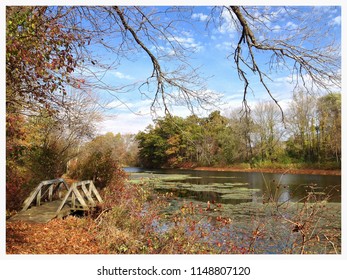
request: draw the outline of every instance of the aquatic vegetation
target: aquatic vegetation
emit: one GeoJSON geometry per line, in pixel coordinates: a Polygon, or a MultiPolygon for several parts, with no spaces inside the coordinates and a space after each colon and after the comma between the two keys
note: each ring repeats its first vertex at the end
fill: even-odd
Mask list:
{"type": "Polygon", "coordinates": [[[222,199],[252,199],[252,198],[256,193],[261,191],[262,190],[258,189],[240,188],[232,188],[234,189],[230,189],[230,193],[229,193],[222,195],[222,199]]]}
{"type": "Polygon", "coordinates": [[[180,181],[187,180],[185,179],[192,178],[198,178],[196,177],[192,177],[191,178],[189,174],[161,174],[149,173],[145,172],[147,173],[132,173],[129,179],[128,178],[128,182],[137,184],[140,183],[145,183],[149,182],[153,184],[161,182],[180,181]]]}
{"type": "Polygon", "coordinates": [[[159,218],[155,222],[156,227],[151,229],[157,232],[157,252],[194,253],[266,254],[270,253],[283,254],[323,254],[332,253],[337,254],[341,252],[341,203],[326,202],[329,197],[321,191],[320,187],[308,188],[303,198],[297,202],[292,202],[281,195],[287,191],[286,186],[274,182],[273,191],[265,192],[235,178],[229,182],[202,184],[193,184],[189,180],[192,176],[186,174],[179,176],[170,174],[164,176],[141,179],[141,187],[156,192],[168,202],[159,209],[159,218]],[[170,245],[170,238],[175,241],[170,245]],[[175,176],[180,180],[174,181],[175,176]],[[184,246],[181,242],[187,242],[184,246]]]}

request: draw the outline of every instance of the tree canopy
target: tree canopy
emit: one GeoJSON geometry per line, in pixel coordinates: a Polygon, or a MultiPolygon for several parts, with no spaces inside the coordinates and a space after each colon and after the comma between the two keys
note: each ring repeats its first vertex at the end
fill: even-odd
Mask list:
{"type": "Polygon", "coordinates": [[[276,111],[276,105],[270,101],[257,103],[248,118],[239,114],[239,110],[230,113],[228,117],[224,116],[218,111],[212,112],[208,117],[202,118],[191,116],[184,118],[168,116],[164,118],[156,120],[155,125],[148,128],[136,136],[139,146],[139,159],[142,164],[147,167],[222,166],[233,164],[247,164],[251,167],[260,166],[273,166],[284,164],[298,164],[307,163],[325,166],[339,167],[341,163],[341,95],[336,93],[322,96],[315,102],[302,92],[298,92],[294,95],[287,113],[290,117],[285,128],[282,124],[280,112],[276,111]]]}

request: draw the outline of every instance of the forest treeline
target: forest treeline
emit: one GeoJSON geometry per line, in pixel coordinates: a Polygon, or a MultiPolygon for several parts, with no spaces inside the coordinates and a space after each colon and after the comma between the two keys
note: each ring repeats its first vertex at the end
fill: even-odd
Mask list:
{"type": "Polygon", "coordinates": [[[341,95],[336,93],[328,94],[318,98],[298,92],[293,97],[285,113],[285,118],[283,122],[281,112],[274,102],[258,102],[249,115],[242,114],[241,109],[234,109],[225,117],[218,111],[211,112],[208,117],[201,118],[194,115],[184,118],[173,116],[168,116],[156,120],[154,125],[148,126],[146,130],[139,133],[136,137],[139,147],[139,162],[146,167],[215,166],[221,166],[245,163],[249,166],[276,167],[275,164],[309,164],[326,168],[336,168],[340,166],[341,161],[341,95]]]}
{"type": "Polygon", "coordinates": [[[260,102],[256,104],[249,115],[245,115],[238,108],[222,115],[219,111],[214,111],[206,117],[198,117],[194,115],[184,118],[176,116],[168,116],[156,119],[154,123],[136,135],[125,135],[108,133],[94,137],[97,114],[80,112],[80,104],[89,103],[85,99],[70,108],[70,113],[56,118],[43,110],[40,114],[20,115],[13,111],[7,111],[6,147],[7,155],[6,167],[7,193],[7,205],[11,210],[21,206],[21,201],[33,187],[43,180],[60,177],[64,174],[77,179],[92,179],[100,187],[105,186],[112,178],[113,170],[120,166],[142,166],[152,168],[169,167],[218,166],[236,165],[243,167],[263,167],[267,168],[286,167],[309,167],[327,169],[336,169],[341,167],[341,95],[337,93],[328,94],[318,98],[298,92],[294,96],[285,112],[285,119],[283,123],[281,113],[274,102],[260,102]]]}

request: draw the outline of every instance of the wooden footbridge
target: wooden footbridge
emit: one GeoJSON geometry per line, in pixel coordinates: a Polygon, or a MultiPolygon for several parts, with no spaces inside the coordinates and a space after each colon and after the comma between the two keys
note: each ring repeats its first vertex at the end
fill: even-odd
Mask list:
{"type": "Polygon", "coordinates": [[[43,181],[32,191],[28,198],[24,201],[22,210],[8,220],[11,221],[18,221],[18,220],[37,223],[45,223],[55,218],[60,218],[71,214],[77,211],[88,211],[95,207],[99,203],[103,202],[96,188],[91,180],[86,181],[76,182],[69,186],[63,178],[58,179],[43,181]]]}

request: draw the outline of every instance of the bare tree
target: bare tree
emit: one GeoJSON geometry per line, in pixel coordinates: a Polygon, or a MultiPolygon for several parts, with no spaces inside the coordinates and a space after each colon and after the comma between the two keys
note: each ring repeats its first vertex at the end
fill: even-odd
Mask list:
{"type": "Polygon", "coordinates": [[[198,68],[189,63],[189,57],[195,52],[196,48],[181,41],[180,33],[183,31],[179,29],[181,23],[192,24],[191,15],[192,8],[182,7],[157,8],[153,7],[138,7],[99,6],[95,7],[51,7],[50,12],[56,18],[58,13],[64,25],[79,39],[74,46],[79,62],[80,75],[86,77],[83,84],[78,84],[80,88],[92,87],[97,90],[107,92],[113,97],[127,106],[126,101],[119,96],[122,93],[137,89],[144,98],[152,101],[151,107],[153,114],[160,108],[166,113],[170,112],[170,105],[187,105],[192,112],[196,106],[203,107],[209,104],[215,104],[218,95],[207,89],[205,78],[200,75],[198,68]],[[152,70],[143,69],[148,78],[117,85],[106,83],[104,77],[110,71],[117,69],[124,59],[132,61],[139,57],[147,59],[152,66],[152,70]],[[111,53],[109,60],[97,56],[100,50],[111,53]]]}
{"type": "Polygon", "coordinates": [[[232,25],[238,32],[238,41],[231,51],[240,79],[244,82],[244,105],[248,110],[247,97],[250,86],[249,71],[257,76],[261,84],[274,102],[278,105],[278,101],[270,89],[271,79],[268,73],[278,69],[286,69],[290,71],[292,80],[296,87],[301,87],[312,93],[313,88],[331,92],[332,87],[339,88],[341,79],[341,55],[340,42],[332,34],[333,25],[328,22],[328,16],[322,7],[271,7],[229,6],[227,7],[215,7],[212,14],[219,15],[219,25],[223,19],[222,14],[227,12],[232,25]],[[263,69],[259,61],[261,57],[268,57],[268,69],[263,69]],[[284,24],[281,20],[284,16],[291,20],[284,24]]]}
{"type": "MultiPolygon", "coordinates": [[[[79,88],[92,88],[97,91],[108,92],[113,99],[117,99],[127,106],[126,101],[120,97],[120,93],[128,92],[137,88],[143,97],[152,101],[152,112],[161,109],[168,114],[171,104],[187,105],[192,111],[197,106],[215,105],[218,98],[217,94],[208,89],[205,79],[189,58],[200,48],[197,44],[187,44],[181,36],[188,26],[193,30],[200,24],[193,16],[194,7],[147,7],[128,6],[124,7],[114,6],[61,6],[44,8],[46,20],[53,19],[52,23],[61,24],[61,29],[73,39],[71,43],[74,53],[73,60],[77,62],[74,72],[74,78],[69,80],[72,87],[79,88]],[[143,69],[143,79],[115,85],[106,82],[104,78],[107,73],[118,68],[124,60],[133,61],[137,59],[147,59],[152,69],[143,69]]],[[[217,25],[221,26],[227,19],[230,27],[236,32],[235,43],[230,39],[230,55],[233,59],[240,79],[244,82],[244,91],[243,98],[244,108],[248,109],[247,97],[251,87],[251,77],[258,77],[260,83],[273,101],[278,105],[278,100],[271,89],[270,72],[284,69],[290,72],[295,85],[309,90],[313,87],[325,90],[340,86],[340,42],[331,35],[333,26],[328,24],[326,15],[322,9],[311,7],[299,7],[220,6],[211,9],[205,31],[208,32],[217,25]],[[268,68],[263,67],[265,58],[268,68]],[[280,22],[284,17],[290,21],[280,22]]]]}
{"type": "Polygon", "coordinates": [[[254,121],[255,129],[256,145],[259,150],[260,155],[262,160],[270,159],[271,161],[276,159],[278,155],[277,151],[286,132],[281,122],[281,118],[279,110],[273,102],[268,101],[266,102],[259,102],[255,107],[252,113],[252,118],[254,121]]]}

